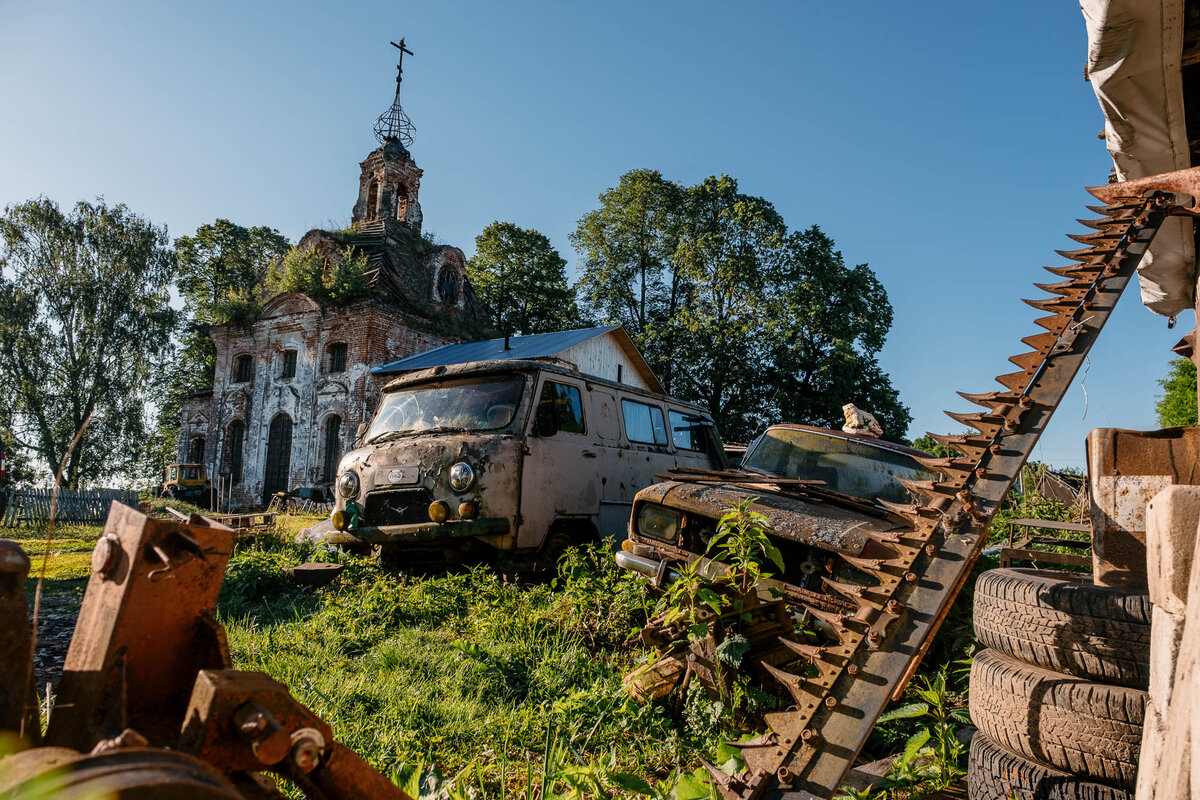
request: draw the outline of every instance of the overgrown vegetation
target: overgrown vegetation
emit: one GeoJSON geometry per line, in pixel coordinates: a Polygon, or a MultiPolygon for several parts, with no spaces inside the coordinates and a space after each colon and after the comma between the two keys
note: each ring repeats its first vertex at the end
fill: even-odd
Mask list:
{"type": "Polygon", "coordinates": [[[1158,424],[1164,428],[1197,424],[1197,369],[1195,363],[1186,358],[1175,358],[1169,362],[1167,376],[1157,382],[1163,391],[1156,402],[1156,413],[1158,424]]]}
{"type": "Polygon", "coordinates": [[[310,247],[302,248],[292,247],[280,262],[272,265],[267,274],[265,288],[269,294],[297,292],[307,295],[323,305],[340,306],[367,295],[369,291],[369,282],[366,274],[367,257],[348,246],[336,257],[326,257],[310,247]]]}

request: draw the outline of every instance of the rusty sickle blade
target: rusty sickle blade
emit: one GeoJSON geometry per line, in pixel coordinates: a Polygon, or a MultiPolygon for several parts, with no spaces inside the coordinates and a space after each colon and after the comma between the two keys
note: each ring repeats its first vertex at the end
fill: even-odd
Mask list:
{"type": "Polygon", "coordinates": [[[917,459],[941,477],[930,481],[899,481],[921,502],[880,504],[909,526],[896,532],[897,544],[884,545],[872,538],[870,556],[840,558],[869,578],[864,587],[826,579],[822,582],[826,592],[859,603],[853,616],[814,608],[810,619],[833,645],[822,647],[780,640],[804,665],[809,677],[764,661],[761,668],[787,688],[796,704],[787,710],[766,715],[770,734],[743,745],[746,770],[734,778],[721,777],[718,790],[728,800],[832,797],[888,700],[899,696],[952,604],[986,541],[987,526],[1069,386],[1163,220],[1174,211],[1165,195],[1143,195],[1152,190],[1193,195],[1200,193],[1200,169],[1091,190],[1108,205],[1092,209],[1102,218],[1082,223],[1097,233],[1071,237],[1089,247],[1061,253],[1076,264],[1047,268],[1064,281],[1039,286],[1052,296],[1027,303],[1049,314],[1035,321],[1045,331],[1022,339],[1032,351],[1011,357],[1021,371],[998,376],[1003,391],[960,395],[986,410],[972,414],[947,413],[979,433],[929,434],[959,456],[917,459]]]}

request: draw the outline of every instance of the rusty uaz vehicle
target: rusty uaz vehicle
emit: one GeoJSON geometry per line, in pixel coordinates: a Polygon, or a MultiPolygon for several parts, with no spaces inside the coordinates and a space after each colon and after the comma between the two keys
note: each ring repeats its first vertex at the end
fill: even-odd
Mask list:
{"type": "Polygon", "coordinates": [[[667,468],[721,468],[726,465],[720,439],[707,412],[674,399],[580,373],[565,366],[541,361],[508,360],[436,367],[399,378],[387,385],[375,416],[360,437],[360,446],[346,455],[339,466],[331,542],[346,545],[380,545],[391,559],[403,550],[403,563],[495,557],[502,553],[511,561],[544,568],[572,543],[607,535],[622,538],[635,493],[667,468]]]}

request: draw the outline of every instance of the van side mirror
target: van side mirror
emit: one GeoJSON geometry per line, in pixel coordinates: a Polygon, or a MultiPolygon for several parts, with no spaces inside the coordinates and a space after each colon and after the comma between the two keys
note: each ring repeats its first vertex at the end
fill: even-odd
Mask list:
{"type": "Polygon", "coordinates": [[[355,440],[356,444],[361,442],[369,426],[367,422],[363,422],[358,425],[355,436],[355,440]]]}
{"type": "Polygon", "coordinates": [[[547,437],[554,436],[558,431],[558,424],[557,417],[553,403],[540,403],[537,408],[535,417],[534,434],[540,437],[547,437]]]}

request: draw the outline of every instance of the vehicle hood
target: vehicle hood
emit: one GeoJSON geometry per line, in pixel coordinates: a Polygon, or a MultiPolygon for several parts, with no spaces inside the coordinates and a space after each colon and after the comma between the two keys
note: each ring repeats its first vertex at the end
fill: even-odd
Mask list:
{"type": "Polygon", "coordinates": [[[689,482],[667,481],[644,489],[636,495],[639,502],[654,502],[687,513],[700,514],[717,520],[733,506],[753,497],[750,509],[766,516],[779,536],[825,550],[853,557],[859,556],[872,538],[868,532],[884,532],[903,528],[903,522],[882,510],[874,515],[836,504],[806,500],[762,486],[746,487],[727,484],[717,485],[689,482]]]}

